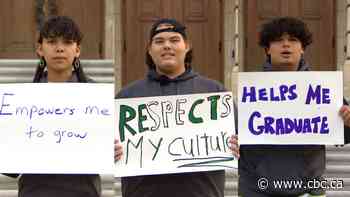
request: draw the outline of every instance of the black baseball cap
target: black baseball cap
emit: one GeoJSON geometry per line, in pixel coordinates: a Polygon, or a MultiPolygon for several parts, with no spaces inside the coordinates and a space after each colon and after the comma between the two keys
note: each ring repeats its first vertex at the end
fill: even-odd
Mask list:
{"type": "Polygon", "coordinates": [[[180,33],[183,37],[185,40],[187,37],[186,33],[185,31],[186,27],[180,23],[175,19],[171,18],[163,18],[161,19],[160,19],[153,24],[151,29],[150,32],[150,40],[152,40],[152,39],[156,34],[164,32],[175,32],[180,33]],[[170,26],[170,27],[158,30],[156,29],[162,24],[169,24],[170,26]]]}

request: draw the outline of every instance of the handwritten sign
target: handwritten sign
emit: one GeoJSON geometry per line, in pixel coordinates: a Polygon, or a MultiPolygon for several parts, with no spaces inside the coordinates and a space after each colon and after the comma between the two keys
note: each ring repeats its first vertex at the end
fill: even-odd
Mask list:
{"type": "Polygon", "coordinates": [[[172,96],[152,97],[125,99],[116,99],[116,114],[119,125],[119,138],[123,146],[124,154],[122,159],[117,163],[116,172],[116,176],[129,176],[183,172],[204,171],[232,168],[237,167],[237,160],[233,158],[229,148],[228,140],[234,133],[234,117],[232,93],[228,92],[222,93],[200,94],[172,96]]]}
{"type": "Polygon", "coordinates": [[[114,165],[114,141],[115,137],[114,104],[114,89],[113,84],[93,84],[71,83],[40,83],[36,84],[0,84],[0,153],[1,157],[0,168],[0,173],[54,173],[95,174],[99,173],[112,174],[114,165]]]}
{"type": "Polygon", "coordinates": [[[239,107],[239,143],[244,144],[344,144],[344,133],[343,122],[338,113],[343,101],[343,81],[341,72],[266,72],[262,73],[239,73],[238,99],[239,107]]]}

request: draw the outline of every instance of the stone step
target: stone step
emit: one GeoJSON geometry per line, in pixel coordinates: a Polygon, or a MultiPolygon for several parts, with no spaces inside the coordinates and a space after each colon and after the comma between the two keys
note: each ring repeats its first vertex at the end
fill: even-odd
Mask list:
{"type": "Polygon", "coordinates": [[[225,185],[225,195],[232,195],[237,194],[238,188],[238,182],[226,182],[225,185]]]}
{"type": "Polygon", "coordinates": [[[226,179],[237,179],[238,177],[238,169],[234,169],[232,170],[227,170],[225,171],[226,179]]]}
{"type": "Polygon", "coordinates": [[[347,151],[346,153],[328,153],[326,156],[327,162],[330,161],[344,161],[349,162],[350,165],[350,155],[347,151]]]}
{"type": "MultiPolygon", "coordinates": [[[[6,77],[7,76],[1,76],[0,79],[0,84],[3,83],[31,83],[33,81],[33,77],[32,76],[28,77],[28,76],[18,78],[18,77],[15,78],[10,76],[6,77]]],[[[110,77],[100,76],[93,74],[89,75],[87,75],[91,78],[96,82],[101,83],[114,83],[114,77],[110,77]]]]}
{"type": "Polygon", "coordinates": [[[350,165],[331,165],[327,164],[326,167],[326,174],[333,174],[346,175],[348,176],[341,176],[344,177],[348,177],[349,174],[350,176],[350,165]]]}
{"type": "Polygon", "coordinates": [[[350,195],[350,191],[327,191],[326,193],[327,197],[349,197],[350,195]]]}
{"type": "Polygon", "coordinates": [[[327,154],[325,155],[329,155],[331,153],[350,153],[350,146],[348,143],[347,145],[337,146],[332,145],[326,146],[326,150],[327,154]]]}
{"type": "MultiPolygon", "coordinates": [[[[38,64],[39,60],[37,59],[0,59],[0,67],[19,67],[26,68],[24,67],[34,68],[38,64]]],[[[82,65],[87,68],[88,67],[96,67],[94,66],[103,67],[113,67],[114,63],[113,59],[82,59],[81,62],[82,65]]]]}
{"type": "MultiPolygon", "coordinates": [[[[26,75],[30,75],[30,76],[34,75],[35,69],[30,67],[23,67],[25,68],[17,67],[12,67],[8,66],[10,67],[1,67],[0,71],[0,75],[20,75],[18,76],[26,75]]],[[[95,67],[87,67],[86,69],[84,65],[84,70],[87,74],[106,75],[113,75],[114,69],[113,67],[101,67],[98,65],[93,66],[95,67]]]]}
{"type": "MultiPolygon", "coordinates": [[[[0,59],[0,83],[25,83],[32,82],[33,77],[38,61],[37,59],[0,59]]],[[[105,60],[97,59],[88,59],[86,60],[81,60],[81,64],[83,65],[85,73],[97,82],[106,83],[114,83],[114,61],[110,59],[103,59],[105,60]]]]}
{"type": "Polygon", "coordinates": [[[335,152],[333,153],[328,153],[326,157],[327,163],[327,165],[350,165],[350,154],[347,152],[343,152],[337,153],[339,152],[335,152]]]}

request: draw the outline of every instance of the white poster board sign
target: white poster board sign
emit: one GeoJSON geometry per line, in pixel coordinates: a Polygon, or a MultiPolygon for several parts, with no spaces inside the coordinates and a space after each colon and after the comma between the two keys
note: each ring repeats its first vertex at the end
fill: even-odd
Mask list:
{"type": "Polygon", "coordinates": [[[43,173],[106,174],[112,174],[114,169],[114,138],[115,140],[114,88],[113,84],[60,83],[38,83],[32,84],[28,83],[26,84],[0,84],[0,153],[1,157],[0,168],[0,173],[43,173]]]}
{"type": "Polygon", "coordinates": [[[258,72],[252,73],[239,73],[238,97],[239,139],[239,144],[330,144],[344,144],[344,125],[339,113],[340,108],[343,104],[343,85],[342,72],[258,72]]]}
{"type": "Polygon", "coordinates": [[[233,156],[230,150],[228,141],[230,136],[234,134],[234,114],[232,92],[220,92],[222,93],[198,94],[171,96],[151,97],[120,99],[116,99],[116,113],[119,130],[119,139],[123,146],[124,153],[122,159],[116,163],[116,177],[144,175],[215,170],[233,168],[237,168],[237,161],[233,156]]]}

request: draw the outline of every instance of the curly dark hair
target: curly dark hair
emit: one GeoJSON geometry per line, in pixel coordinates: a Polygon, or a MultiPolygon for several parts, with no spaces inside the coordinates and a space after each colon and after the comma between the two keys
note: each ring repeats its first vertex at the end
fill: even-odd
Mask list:
{"type": "Polygon", "coordinates": [[[301,42],[302,46],[304,49],[309,45],[312,43],[312,34],[305,23],[302,21],[296,18],[290,17],[281,17],[272,20],[262,25],[262,28],[259,35],[259,45],[264,48],[269,48],[271,42],[279,38],[284,34],[286,33],[290,35],[291,36],[298,38],[301,42]]]}
{"type": "Polygon", "coordinates": [[[44,38],[56,38],[61,37],[66,40],[71,40],[75,42],[76,42],[79,46],[83,38],[83,35],[80,30],[77,24],[70,18],[66,16],[53,16],[48,19],[40,30],[39,38],[38,39],[38,43],[42,43],[44,38]]]}

